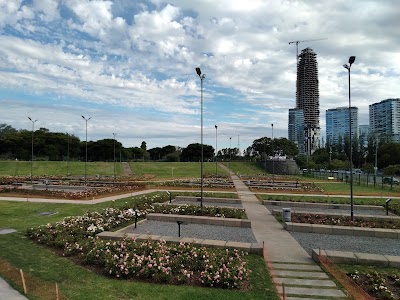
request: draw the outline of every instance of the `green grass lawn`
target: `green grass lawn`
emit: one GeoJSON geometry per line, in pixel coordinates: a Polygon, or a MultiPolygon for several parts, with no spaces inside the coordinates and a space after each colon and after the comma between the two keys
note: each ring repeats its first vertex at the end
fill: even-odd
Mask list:
{"type": "MultiPolygon", "coordinates": [[[[200,178],[200,170],[201,166],[200,162],[129,162],[130,166],[133,173],[136,175],[152,174],[156,176],[156,179],[163,179],[186,178],[200,178]]],[[[212,176],[216,174],[216,167],[214,162],[203,162],[203,168],[204,174],[212,176]]],[[[222,175],[226,176],[228,173],[219,167],[218,168],[218,175],[222,175]]]]}
{"type": "Polygon", "coordinates": [[[278,299],[267,271],[263,257],[258,255],[248,255],[249,266],[252,270],[250,290],[238,291],[208,288],[159,284],[112,279],[98,274],[74,263],[69,259],[62,257],[45,247],[34,243],[23,235],[23,231],[27,228],[58,221],[66,216],[81,215],[90,210],[96,210],[112,206],[117,207],[122,205],[126,202],[134,204],[136,198],[132,197],[112,202],[90,205],[43,203],[0,201],[0,228],[14,228],[19,232],[0,236],[0,258],[6,260],[16,267],[23,269],[25,273],[45,281],[59,284],[60,290],[68,299],[166,299],[224,299],[228,300],[253,299],[278,299]],[[39,212],[54,211],[58,213],[51,216],[40,216],[39,212]]]}
{"type": "Polygon", "coordinates": [[[230,300],[253,299],[278,299],[273,288],[262,257],[257,255],[248,255],[249,266],[253,271],[251,275],[251,288],[247,291],[240,291],[184,286],[176,286],[164,284],[157,284],[113,279],[99,275],[81,266],[77,265],[67,258],[61,257],[45,247],[35,244],[20,234],[0,235],[1,258],[9,262],[16,267],[35,277],[48,282],[58,283],[61,292],[69,299],[94,299],[165,299],[222,299],[230,300]]]}
{"type": "MultiPolygon", "coordinates": [[[[83,176],[85,173],[85,162],[78,162],[74,161],[69,162],[53,161],[33,161],[32,168],[34,176],[41,175],[39,176],[48,175],[67,175],[67,170],[71,176],[83,176]]],[[[31,170],[31,161],[0,161],[0,176],[30,175],[31,170]]],[[[114,162],[87,162],[87,175],[108,175],[110,176],[114,174],[114,162]]],[[[117,162],[116,165],[116,175],[122,175],[122,164],[117,162]]]]}
{"type": "MultiPolygon", "coordinates": [[[[391,196],[398,196],[398,191],[392,190],[388,188],[382,189],[381,186],[376,186],[375,188],[372,186],[366,187],[368,186],[362,186],[353,184],[353,195],[365,195],[386,196],[384,195],[391,196]]],[[[314,183],[323,190],[325,194],[350,194],[350,184],[342,182],[316,182],[314,183]]]]}
{"type": "Polygon", "coordinates": [[[243,175],[257,175],[266,173],[264,169],[264,168],[261,167],[259,163],[253,162],[226,162],[222,163],[227,167],[230,168],[233,173],[243,175]]]}

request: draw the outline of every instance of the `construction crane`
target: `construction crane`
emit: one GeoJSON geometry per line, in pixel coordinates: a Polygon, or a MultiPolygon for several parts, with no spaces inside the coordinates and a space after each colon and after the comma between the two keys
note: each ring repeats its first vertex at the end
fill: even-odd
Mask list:
{"type": "Polygon", "coordinates": [[[298,41],[300,40],[294,41],[289,42],[289,45],[295,43],[296,45],[296,53],[297,65],[298,63],[299,56],[298,53],[298,44],[304,42],[309,42],[322,40],[326,40],[328,38],[320,38],[320,39],[304,40],[298,41]]]}

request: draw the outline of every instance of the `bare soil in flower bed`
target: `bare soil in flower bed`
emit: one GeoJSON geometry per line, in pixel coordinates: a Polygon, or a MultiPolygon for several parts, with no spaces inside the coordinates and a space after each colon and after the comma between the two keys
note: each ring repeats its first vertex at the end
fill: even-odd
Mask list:
{"type": "Polygon", "coordinates": [[[291,218],[292,222],[297,223],[303,223],[314,224],[327,225],[348,226],[370,228],[398,229],[400,229],[400,220],[390,219],[364,219],[355,217],[353,221],[352,221],[350,216],[330,216],[319,214],[300,214],[292,213],[291,218]]]}

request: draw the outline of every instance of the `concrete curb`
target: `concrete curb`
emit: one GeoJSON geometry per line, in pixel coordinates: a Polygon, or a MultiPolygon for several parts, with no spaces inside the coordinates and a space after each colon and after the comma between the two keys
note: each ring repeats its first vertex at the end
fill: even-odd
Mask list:
{"type": "Polygon", "coordinates": [[[399,268],[400,270],[400,256],[383,255],[353,252],[336,251],[332,250],[312,249],[312,257],[314,261],[319,262],[319,254],[321,251],[321,255],[329,258],[333,263],[340,264],[351,264],[372,265],[388,267],[399,268]]]}
{"type": "Polygon", "coordinates": [[[262,243],[245,243],[219,240],[201,239],[179,237],[163,236],[157,235],[137,234],[129,233],[113,232],[105,231],[96,235],[101,239],[106,240],[119,240],[125,238],[131,239],[135,239],[139,241],[145,241],[150,239],[155,241],[160,240],[164,240],[167,242],[179,244],[180,242],[188,243],[199,246],[221,248],[225,249],[225,248],[242,250],[243,251],[256,254],[263,255],[263,247],[262,243]]]}
{"type": "Polygon", "coordinates": [[[251,223],[249,220],[230,218],[211,217],[195,216],[187,215],[169,214],[151,213],[146,216],[147,220],[161,221],[166,222],[175,222],[180,221],[191,224],[203,224],[221,226],[234,227],[251,228],[251,223]]]}
{"type": "Polygon", "coordinates": [[[372,237],[383,238],[400,239],[400,229],[394,229],[372,228],[365,228],[346,226],[326,225],[314,224],[300,223],[286,222],[284,224],[284,228],[289,231],[298,232],[314,233],[327,234],[340,235],[363,236],[367,236],[372,237]]]}

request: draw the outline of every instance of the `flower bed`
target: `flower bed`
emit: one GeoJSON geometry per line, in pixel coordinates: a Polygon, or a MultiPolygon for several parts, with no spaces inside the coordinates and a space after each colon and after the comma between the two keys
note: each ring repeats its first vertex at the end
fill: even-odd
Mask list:
{"type": "Polygon", "coordinates": [[[298,223],[318,224],[325,225],[351,226],[358,227],[375,228],[396,229],[400,229],[400,220],[390,219],[381,219],[377,218],[365,219],[357,217],[354,217],[354,220],[352,221],[350,216],[332,216],[320,214],[303,214],[291,213],[291,222],[298,223]]]}
{"type": "Polygon", "coordinates": [[[368,293],[373,297],[375,297],[378,299],[389,300],[400,299],[400,275],[395,273],[390,272],[366,271],[361,271],[355,270],[355,271],[347,273],[347,277],[348,276],[359,285],[368,293]]]}
{"type": "Polygon", "coordinates": [[[83,263],[98,267],[103,274],[117,278],[149,280],[158,283],[167,283],[199,285],[232,289],[245,287],[248,283],[250,271],[246,267],[246,263],[243,258],[245,254],[239,250],[217,249],[208,249],[204,247],[196,247],[188,243],[168,244],[164,241],[154,241],[150,240],[140,242],[130,239],[125,239],[113,242],[101,240],[97,238],[90,238],[65,246],[65,256],[75,256],[83,263]]]}
{"type": "Polygon", "coordinates": [[[0,188],[0,193],[8,193],[33,196],[35,195],[56,198],[71,199],[76,200],[96,197],[102,195],[106,195],[118,193],[137,191],[143,189],[143,186],[139,185],[127,186],[116,186],[110,187],[94,188],[88,187],[86,191],[74,192],[67,191],[63,190],[48,190],[30,189],[26,189],[15,187],[4,187],[0,188]]]}
{"type": "Polygon", "coordinates": [[[103,241],[97,238],[96,234],[104,231],[122,227],[134,222],[135,218],[143,218],[149,213],[153,212],[191,214],[200,214],[210,216],[230,217],[245,216],[243,209],[233,209],[227,208],[217,211],[215,207],[204,207],[201,212],[198,206],[194,207],[187,205],[180,206],[162,205],[151,204],[163,199],[165,195],[152,197],[142,196],[142,203],[135,208],[129,208],[127,202],[122,209],[116,208],[108,208],[98,212],[90,212],[82,216],[68,217],[59,222],[28,229],[25,235],[37,242],[61,250],[63,255],[76,258],[80,263],[91,265],[99,269],[101,273],[118,278],[149,280],[156,282],[165,282],[179,284],[187,284],[226,288],[244,288],[248,283],[250,271],[246,267],[246,263],[243,258],[245,254],[236,250],[210,249],[203,247],[196,247],[189,244],[169,245],[162,241],[152,241],[140,242],[126,239],[119,241],[111,242],[103,241]]]}
{"type": "MultiPolygon", "coordinates": [[[[182,179],[178,180],[161,182],[155,182],[151,183],[152,185],[157,186],[178,187],[197,187],[201,185],[201,183],[200,179],[182,179]]],[[[203,182],[203,187],[210,188],[233,188],[234,186],[233,182],[231,180],[225,179],[205,179],[203,182]]]]}

